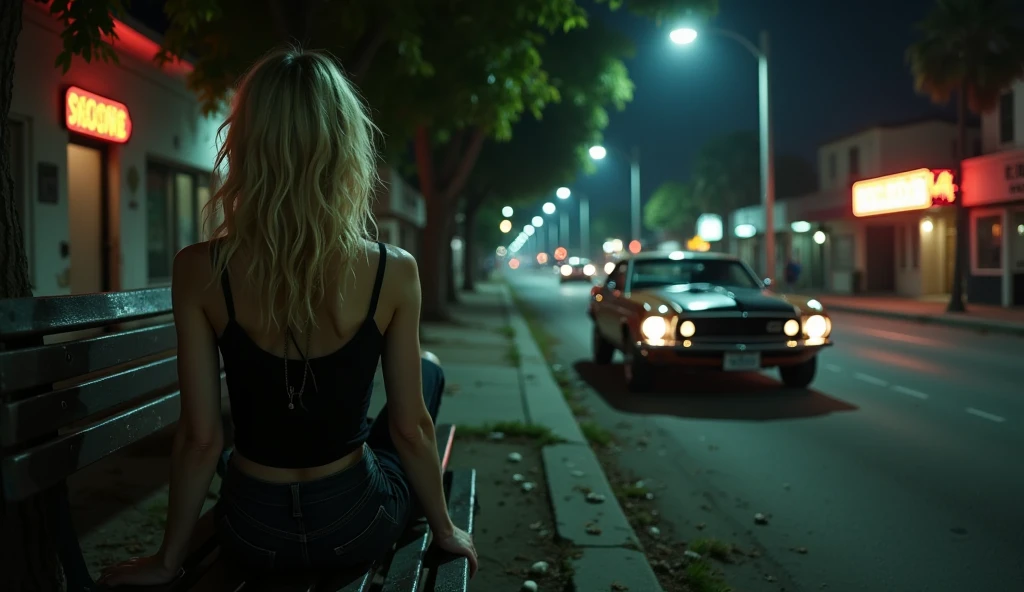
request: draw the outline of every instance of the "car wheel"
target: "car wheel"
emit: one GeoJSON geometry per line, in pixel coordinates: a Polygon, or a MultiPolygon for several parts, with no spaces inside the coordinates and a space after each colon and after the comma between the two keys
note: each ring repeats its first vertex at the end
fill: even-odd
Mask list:
{"type": "Polygon", "coordinates": [[[613,357],[615,349],[614,346],[601,336],[595,323],[593,330],[592,345],[594,361],[597,365],[606,365],[610,363],[613,357]]]}
{"type": "Polygon", "coordinates": [[[625,359],[624,364],[624,371],[627,387],[630,392],[637,392],[637,393],[650,391],[653,385],[653,369],[644,357],[638,353],[635,347],[627,344],[624,354],[625,359]]]}
{"type": "Polygon", "coordinates": [[[817,358],[813,357],[807,361],[797,365],[780,367],[779,371],[782,382],[788,387],[795,388],[805,388],[811,384],[814,379],[816,374],[817,358]]]}

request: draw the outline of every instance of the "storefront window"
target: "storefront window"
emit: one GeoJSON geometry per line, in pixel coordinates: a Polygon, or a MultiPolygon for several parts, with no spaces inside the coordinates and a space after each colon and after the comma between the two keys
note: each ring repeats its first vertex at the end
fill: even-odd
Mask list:
{"type": "Polygon", "coordinates": [[[976,269],[997,270],[1002,268],[1002,234],[1004,230],[1002,226],[1003,218],[1001,214],[996,213],[977,217],[974,222],[975,250],[975,265],[976,269]]]}
{"type": "Polygon", "coordinates": [[[148,278],[151,283],[169,282],[173,258],[178,250],[201,240],[202,231],[201,208],[209,198],[209,181],[207,176],[172,169],[164,165],[149,163],[147,167],[147,236],[148,278]]]}

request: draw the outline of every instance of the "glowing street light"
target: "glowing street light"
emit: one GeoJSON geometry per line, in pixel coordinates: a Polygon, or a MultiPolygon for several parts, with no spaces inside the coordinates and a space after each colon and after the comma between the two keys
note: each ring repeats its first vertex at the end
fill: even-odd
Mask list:
{"type": "Polygon", "coordinates": [[[596,145],[589,148],[588,152],[591,158],[595,160],[600,160],[604,159],[607,155],[607,151],[604,147],[599,145],[596,145]]]}
{"type": "Polygon", "coordinates": [[[542,207],[543,212],[548,215],[554,214],[556,210],[556,206],[551,202],[546,202],[542,207]]]}
{"type": "Polygon", "coordinates": [[[538,228],[543,226],[544,221],[542,217],[540,216],[534,216],[531,221],[533,226],[538,228]]]}
{"type": "Polygon", "coordinates": [[[533,236],[535,232],[535,230],[534,226],[530,225],[526,225],[524,228],[523,232],[528,236],[533,236]]]}
{"type": "Polygon", "coordinates": [[[502,215],[506,218],[510,218],[513,214],[513,208],[509,206],[504,206],[501,211],[502,215]]]}
{"type": "Polygon", "coordinates": [[[499,224],[499,228],[502,233],[509,233],[512,228],[512,223],[509,219],[505,219],[499,224]]]}
{"type": "Polygon", "coordinates": [[[567,187],[561,187],[556,190],[556,196],[560,199],[568,199],[571,195],[571,190],[567,187]]]}
{"type": "Polygon", "coordinates": [[[697,30],[690,28],[679,28],[672,31],[669,36],[672,42],[679,45],[684,45],[692,43],[697,39],[698,35],[697,30]]]}

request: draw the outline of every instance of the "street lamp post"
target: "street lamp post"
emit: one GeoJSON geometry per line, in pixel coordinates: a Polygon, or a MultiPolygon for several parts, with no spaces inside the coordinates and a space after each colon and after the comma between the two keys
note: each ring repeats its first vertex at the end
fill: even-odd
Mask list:
{"type": "MultiPolygon", "coordinates": [[[[776,272],[775,253],[775,226],[774,222],[775,186],[773,127],[770,105],[769,62],[769,35],[767,31],[760,32],[759,47],[740,34],[731,31],[717,28],[710,31],[737,42],[748,50],[758,60],[759,84],[759,147],[762,201],[765,212],[765,257],[766,277],[773,280],[776,272]]],[[[688,44],[697,40],[697,31],[691,28],[682,28],[671,31],[670,38],[676,44],[688,44]]]]}
{"type": "MultiPolygon", "coordinates": [[[[588,257],[589,255],[590,243],[589,199],[585,194],[577,193],[579,200],[579,232],[580,238],[579,245],[581,256],[588,257]]],[[[569,198],[574,193],[567,187],[560,187],[556,192],[556,196],[560,199],[564,200],[569,198]]],[[[565,210],[563,209],[562,227],[566,237],[568,237],[568,218],[565,210]]]]}
{"type": "MultiPolygon", "coordinates": [[[[640,154],[639,147],[634,146],[629,155],[619,154],[626,158],[630,165],[631,181],[631,240],[641,240],[641,215],[640,192],[641,188],[640,171],[640,154]]],[[[606,157],[607,153],[607,149],[603,146],[592,146],[589,151],[590,156],[595,160],[600,160],[606,157]]]]}

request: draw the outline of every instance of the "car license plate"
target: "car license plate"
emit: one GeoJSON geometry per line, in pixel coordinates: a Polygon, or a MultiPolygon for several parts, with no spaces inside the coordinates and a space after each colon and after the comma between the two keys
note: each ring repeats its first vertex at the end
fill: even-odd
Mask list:
{"type": "Polygon", "coordinates": [[[726,371],[751,371],[760,370],[761,364],[760,353],[755,352],[751,353],[725,353],[722,367],[726,371]]]}

